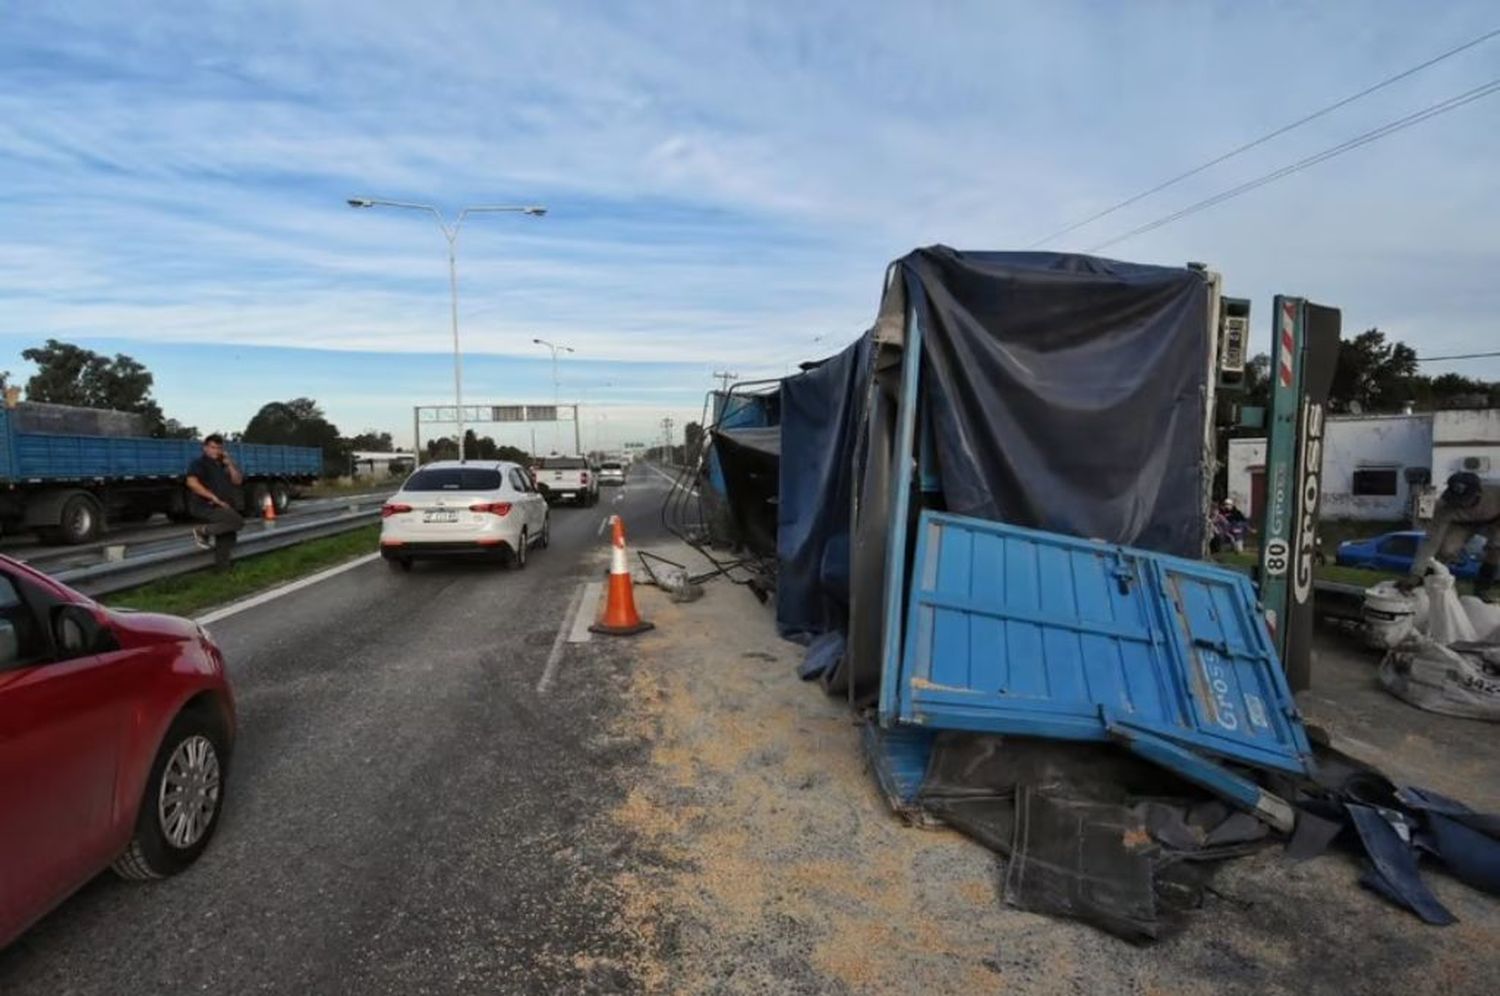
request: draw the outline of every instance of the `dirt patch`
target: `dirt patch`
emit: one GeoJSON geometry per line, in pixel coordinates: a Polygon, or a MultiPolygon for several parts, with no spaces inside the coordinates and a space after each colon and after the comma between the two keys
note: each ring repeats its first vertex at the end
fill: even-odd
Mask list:
{"type": "Polygon", "coordinates": [[[628,713],[609,734],[643,738],[651,756],[645,776],[607,817],[607,831],[628,840],[635,860],[609,884],[623,900],[622,928],[642,939],[645,957],[631,968],[635,983],[651,993],[1133,993],[1500,992],[1500,920],[1492,900],[1439,877],[1435,887],[1465,923],[1449,932],[1432,930],[1359,889],[1354,863],[1337,858],[1292,866],[1273,851],[1230,865],[1218,881],[1219,893],[1181,936],[1151,948],[1135,948],[1086,926],[1011,910],[998,901],[996,857],[954,832],[907,827],[891,816],[864,765],[857,730],[844,704],[794,677],[802,649],[774,638],[769,611],[743,589],[713,581],[700,602],[676,606],[649,588],[637,589],[638,603],[659,628],[633,641],[628,713]]]}

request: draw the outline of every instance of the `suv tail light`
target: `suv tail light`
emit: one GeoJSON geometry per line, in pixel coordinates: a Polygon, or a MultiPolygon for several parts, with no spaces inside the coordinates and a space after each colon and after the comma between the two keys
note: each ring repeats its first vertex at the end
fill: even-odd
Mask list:
{"type": "Polygon", "coordinates": [[[381,509],[381,514],[382,518],[387,518],[393,515],[408,513],[414,510],[411,505],[396,503],[385,503],[381,509]]]}
{"type": "Polygon", "coordinates": [[[580,483],[586,485],[588,484],[589,480],[589,475],[587,471],[582,471],[584,472],[580,472],[580,483]]]}
{"type": "Polygon", "coordinates": [[[477,503],[470,506],[470,511],[478,513],[488,513],[503,517],[509,513],[513,505],[508,502],[496,502],[494,503],[477,503]]]}

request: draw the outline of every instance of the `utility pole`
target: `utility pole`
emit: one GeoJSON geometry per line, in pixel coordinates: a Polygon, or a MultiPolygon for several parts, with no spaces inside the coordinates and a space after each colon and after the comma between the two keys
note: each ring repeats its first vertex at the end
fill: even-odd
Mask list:
{"type": "Polygon", "coordinates": [[[673,433],[674,420],[670,417],[664,417],[661,422],[663,428],[665,444],[665,452],[666,462],[670,463],[672,459],[673,433]]]}
{"type": "Polygon", "coordinates": [[[731,383],[738,379],[739,374],[731,372],[715,372],[711,377],[721,382],[720,392],[727,392],[731,383]]]}

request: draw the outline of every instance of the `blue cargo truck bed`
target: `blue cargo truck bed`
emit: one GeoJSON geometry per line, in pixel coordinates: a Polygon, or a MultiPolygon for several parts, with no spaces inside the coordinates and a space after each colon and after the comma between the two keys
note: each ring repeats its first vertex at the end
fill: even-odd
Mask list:
{"type": "MultiPolygon", "coordinates": [[[[29,483],[170,478],[182,478],[189,462],[200,453],[199,441],[127,437],[113,437],[15,432],[8,412],[0,411],[0,481],[7,483],[29,483]]],[[[323,455],[317,448],[231,443],[227,448],[247,477],[289,478],[314,478],[322,471],[323,455]]]]}
{"type": "MultiPolygon", "coordinates": [[[[142,521],[159,512],[179,520],[189,519],[185,485],[186,468],[201,451],[200,441],[20,430],[14,411],[0,407],[0,529],[33,532],[47,542],[77,543],[96,538],[109,521],[142,521]]],[[[245,513],[256,514],[267,499],[282,511],[290,499],[294,485],[313,481],[323,472],[324,456],[319,448],[232,443],[227,448],[245,476],[240,502],[245,513]]]]}

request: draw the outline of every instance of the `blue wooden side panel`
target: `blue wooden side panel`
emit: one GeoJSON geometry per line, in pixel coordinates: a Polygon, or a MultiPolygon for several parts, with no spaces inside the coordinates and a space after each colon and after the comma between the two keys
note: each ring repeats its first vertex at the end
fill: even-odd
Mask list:
{"type": "Polygon", "coordinates": [[[931,727],[1084,739],[1108,739],[1111,728],[1133,727],[1193,748],[1259,765],[1304,771],[1308,747],[1247,578],[1203,563],[929,510],[920,518],[905,641],[896,688],[894,720],[931,727]]]}
{"type": "Polygon", "coordinates": [[[919,810],[918,797],[925,778],[934,740],[933,732],[907,726],[883,727],[867,722],[862,728],[862,743],[878,784],[892,809],[904,815],[913,815],[919,810]]]}
{"type": "MultiPolygon", "coordinates": [[[[109,437],[12,432],[8,417],[0,414],[0,479],[15,481],[78,481],[183,477],[189,462],[200,453],[198,441],[126,437],[109,437]]],[[[323,457],[317,448],[232,443],[229,448],[247,477],[306,477],[321,474],[323,457]]]]}

